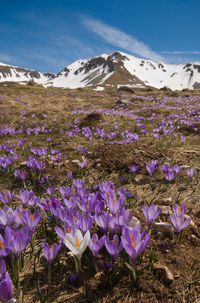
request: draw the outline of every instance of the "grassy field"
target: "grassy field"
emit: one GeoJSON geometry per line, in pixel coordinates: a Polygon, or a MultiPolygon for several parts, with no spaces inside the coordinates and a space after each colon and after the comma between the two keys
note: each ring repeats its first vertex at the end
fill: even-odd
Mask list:
{"type": "MultiPolygon", "coordinates": [[[[200,303],[200,260],[199,256],[200,242],[200,188],[199,184],[200,164],[200,91],[173,92],[167,91],[137,89],[130,92],[107,86],[101,93],[90,88],[75,90],[12,85],[0,86],[0,161],[0,192],[14,191],[15,195],[8,206],[14,210],[18,207],[25,207],[18,197],[23,190],[33,191],[35,196],[51,203],[54,198],[57,204],[54,210],[40,206],[28,204],[27,208],[33,213],[38,208],[42,217],[35,229],[31,242],[22,252],[18,288],[13,285],[13,294],[19,301],[20,291],[23,291],[24,302],[110,302],[165,303],[170,302],[200,303]],[[64,208],[63,196],[58,188],[66,186],[73,186],[71,196],[76,200],[83,204],[93,198],[92,193],[97,197],[100,182],[113,182],[117,200],[120,196],[117,189],[126,189],[124,208],[129,211],[129,218],[134,215],[129,225],[138,218],[142,230],[150,233],[150,240],[147,247],[137,260],[139,280],[134,284],[130,269],[126,265],[130,260],[124,248],[109,269],[105,265],[105,261],[111,262],[111,257],[104,245],[94,261],[91,251],[88,247],[82,257],[83,269],[75,282],[71,282],[71,276],[75,271],[73,258],[63,243],[51,267],[51,277],[49,281],[48,266],[40,244],[46,240],[49,244],[59,243],[60,239],[55,231],[56,226],[63,228],[64,224],[58,215],[56,207],[60,204],[64,208]],[[163,230],[153,223],[150,231],[141,206],[152,204],[156,205],[164,210],[155,222],[167,222],[171,224],[170,217],[173,205],[187,205],[187,214],[191,219],[190,223],[183,231],[181,241],[177,241],[176,230],[163,230]],[[85,192],[78,195],[73,180],[83,179],[85,192]],[[38,171],[27,165],[27,159],[44,163],[42,169],[38,171]],[[156,160],[159,166],[150,176],[146,167],[152,160],[156,160]],[[172,168],[173,177],[171,181],[162,168],[165,163],[172,168]],[[171,281],[166,274],[166,270],[155,269],[159,262],[172,274],[171,281]],[[16,169],[25,172],[26,176],[24,182],[20,177],[16,177],[16,169]],[[46,188],[55,186],[55,193],[50,196],[46,188]],[[195,174],[191,179],[188,175],[187,169],[195,169],[195,174]],[[130,171],[133,164],[140,168],[135,172],[130,171]],[[85,161],[86,165],[82,169],[77,161],[85,161]]],[[[112,239],[114,233],[121,237],[122,229],[116,225],[113,230],[109,227],[108,236],[112,239]]],[[[6,256],[6,264],[13,281],[15,277],[9,256],[6,256]]],[[[102,234],[95,220],[90,230],[91,238],[93,233],[102,234]]],[[[104,210],[113,216],[112,212],[106,204],[104,210]]],[[[19,230],[21,226],[16,227],[14,220],[9,225],[19,230]]],[[[79,215],[88,213],[78,207],[79,215]]],[[[5,203],[0,202],[1,208],[5,209],[5,203]]],[[[5,225],[1,227],[3,238],[5,225]]]]}

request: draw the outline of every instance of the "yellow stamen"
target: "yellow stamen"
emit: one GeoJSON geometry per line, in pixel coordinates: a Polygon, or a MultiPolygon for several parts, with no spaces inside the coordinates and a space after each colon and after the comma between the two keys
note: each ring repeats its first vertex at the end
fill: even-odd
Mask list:
{"type": "Polygon", "coordinates": [[[50,207],[51,205],[51,201],[50,200],[48,204],[49,204],[50,207]]]}
{"type": "Polygon", "coordinates": [[[18,214],[19,219],[21,219],[21,213],[18,214]]]}
{"type": "Polygon", "coordinates": [[[0,248],[3,249],[5,248],[5,245],[4,245],[2,240],[0,240],[0,248]]]}
{"type": "Polygon", "coordinates": [[[111,195],[110,192],[108,192],[106,193],[110,196],[111,195]]]}
{"type": "Polygon", "coordinates": [[[34,218],[32,214],[30,217],[33,222],[34,218]]]}
{"type": "Polygon", "coordinates": [[[92,241],[96,243],[96,239],[95,239],[92,241]]]}
{"type": "Polygon", "coordinates": [[[70,228],[67,228],[68,233],[72,233],[71,232],[70,228]]]}
{"type": "Polygon", "coordinates": [[[114,205],[116,205],[116,198],[114,198],[113,201],[114,201],[114,205]]]}
{"type": "Polygon", "coordinates": [[[8,213],[8,210],[6,208],[5,212],[8,213]]]}
{"type": "Polygon", "coordinates": [[[113,248],[115,246],[115,242],[117,241],[113,240],[113,248]]]}
{"type": "Polygon", "coordinates": [[[133,235],[131,235],[131,242],[133,247],[136,247],[136,240],[134,243],[133,239],[133,235]]]}
{"type": "Polygon", "coordinates": [[[77,237],[76,242],[77,247],[80,247],[79,239],[77,237]]]}
{"type": "Polygon", "coordinates": [[[49,248],[51,252],[51,250],[53,245],[50,245],[49,248]]]}
{"type": "Polygon", "coordinates": [[[25,209],[21,208],[21,212],[25,211],[23,210],[25,209]]]}
{"type": "Polygon", "coordinates": [[[75,223],[75,216],[73,216],[73,223],[75,223]]]}
{"type": "Polygon", "coordinates": [[[179,211],[181,214],[181,207],[179,207],[179,211]]]}
{"type": "Polygon", "coordinates": [[[6,193],[5,195],[5,199],[9,198],[8,197],[6,193]]]}
{"type": "Polygon", "coordinates": [[[86,207],[88,210],[89,206],[88,203],[86,203],[86,207]]]}

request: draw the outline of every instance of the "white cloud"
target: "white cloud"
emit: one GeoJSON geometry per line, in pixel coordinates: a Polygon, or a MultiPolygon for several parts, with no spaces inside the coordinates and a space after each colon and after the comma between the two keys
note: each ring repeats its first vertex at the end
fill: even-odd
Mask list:
{"type": "Polygon", "coordinates": [[[163,54],[172,55],[200,55],[200,51],[162,51],[161,53],[163,54]]]}
{"type": "Polygon", "coordinates": [[[94,19],[84,16],[82,16],[80,20],[81,23],[85,26],[91,31],[102,38],[105,41],[110,44],[121,48],[137,55],[156,61],[161,61],[166,62],[166,59],[162,56],[155,52],[150,49],[149,46],[140,41],[139,42],[136,38],[129,35],[118,29],[104,23],[98,20],[94,19]]]}

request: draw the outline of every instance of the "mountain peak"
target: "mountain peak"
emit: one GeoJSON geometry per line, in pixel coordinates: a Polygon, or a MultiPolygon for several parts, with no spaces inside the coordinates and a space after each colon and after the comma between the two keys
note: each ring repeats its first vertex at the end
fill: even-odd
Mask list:
{"type": "Polygon", "coordinates": [[[119,84],[136,86],[151,86],[159,89],[166,86],[173,90],[192,89],[199,88],[200,84],[200,62],[193,62],[185,64],[165,64],[161,62],[156,62],[149,60],[138,58],[119,51],[117,51],[111,54],[104,54],[87,59],[78,60],[67,66],[60,72],[56,74],[48,73],[41,73],[37,71],[13,66],[0,63],[0,82],[10,81],[19,82],[27,82],[32,79],[37,83],[45,86],[46,87],[50,86],[72,88],[91,86],[101,84],[119,85],[119,84]]]}

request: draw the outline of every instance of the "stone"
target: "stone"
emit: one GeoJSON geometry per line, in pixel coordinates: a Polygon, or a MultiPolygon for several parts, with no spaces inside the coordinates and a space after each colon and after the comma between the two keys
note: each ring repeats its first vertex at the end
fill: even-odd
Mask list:
{"type": "Polygon", "coordinates": [[[138,224],[140,224],[139,218],[138,220],[137,218],[133,216],[128,224],[128,226],[134,229],[138,224]]]}
{"type": "Polygon", "coordinates": [[[154,263],[153,268],[156,273],[157,273],[158,277],[165,285],[169,285],[173,282],[174,278],[174,276],[172,272],[170,271],[168,267],[164,265],[159,262],[155,262],[157,263],[154,263]]]}
{"type": "Polygon", "coordinates": [[[170,206],[160,205],[159,204],[159,208],[163,209],[162,210],[161,215],[168,215],[172,214],[172,211],[170,206]]]}
{"type": "Polygon", "coordinates": [[[152,232],[155,233],[161,232],[164,235],[168,235],[172,240],[174,236],[174,229],[171,223],[165,222],[157,222],[159,223],[154,223],[152,227],[152,232]]]}

